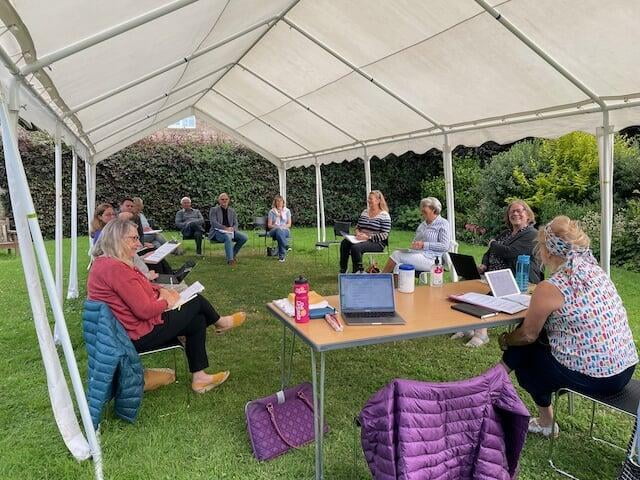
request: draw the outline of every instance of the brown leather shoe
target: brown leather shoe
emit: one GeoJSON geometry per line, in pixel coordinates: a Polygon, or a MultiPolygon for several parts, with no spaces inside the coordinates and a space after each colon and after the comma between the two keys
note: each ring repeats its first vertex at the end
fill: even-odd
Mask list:
{"type": "Polygon", "coordinates": [[[235,267],[237,265],[237,261],[234,257],[234,259],[228,261],[228,265],[232,267],[235,267]]]}
{"type": "Polygon", "coordinates": [[[165,368],[151,368],[149,369],[144,369],[144,391],[151,391],[159,388],[163,386],[171,384],[175,382],[175,373],[173,369],[165,368]]]}

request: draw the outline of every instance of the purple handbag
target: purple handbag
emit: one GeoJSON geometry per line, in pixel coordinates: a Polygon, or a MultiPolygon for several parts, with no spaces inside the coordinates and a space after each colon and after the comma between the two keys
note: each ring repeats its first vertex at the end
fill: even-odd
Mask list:
{"type": "MultiPolygon", "coordinates": [[[[315,440],[312,387],[309,381],[267,397],[248,402],[245,407],[248,433],[251,441],[254,455],[258,460],[269,460],[285,453],[292,448],[298,448],[315,440]]],[[[328,427],[325,422],[324,431],[328,433],[328,427]]]]}

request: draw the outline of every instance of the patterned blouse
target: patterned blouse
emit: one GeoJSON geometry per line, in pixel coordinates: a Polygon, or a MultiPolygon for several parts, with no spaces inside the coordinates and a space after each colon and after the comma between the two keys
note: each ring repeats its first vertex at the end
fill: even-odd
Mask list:
{"type": "Polygon", "coordinates": [[[579,261],[573,261],[571,269],[565,264],[547,280],[561,291],[565,302],[562,308],[552,313],[545,324],[553,355],[559,363],[572,370],[596,378],[609,377],[620,373],[638,362],[638,355],[629,326],[625,309],[615,287],[607,275],[597,264],[589,250],[579,261]]]}
{"type": "Polygon", "coordinates": [[[387,240],[391,227],[391,218],[388,212],[382,210],[374,217],[369,217],[368,211],[366,208],[360,215],[357,224],[357,229],[370,235],[369,241],[376,243],[382,243],[387,240]]]}

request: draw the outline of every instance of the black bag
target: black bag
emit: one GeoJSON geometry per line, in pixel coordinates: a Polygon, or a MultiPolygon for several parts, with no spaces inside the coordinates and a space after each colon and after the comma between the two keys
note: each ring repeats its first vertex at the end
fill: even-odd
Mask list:
{"type": "Polygon", "coordinates": [[[277,247],[266,247],[266,254],[268,257],[277,256],[277,247]]]}

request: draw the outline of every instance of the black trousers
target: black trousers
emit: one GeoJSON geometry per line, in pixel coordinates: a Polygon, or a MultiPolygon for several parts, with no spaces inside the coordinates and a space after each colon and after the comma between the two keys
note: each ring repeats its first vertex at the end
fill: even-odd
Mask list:
{"type": "Polygon", "coordinates": [[[345,238],[341,243],[340,248],[340,272],[344,273],[347,271],[349,256],[351,256],[352,262],[352,268],[354,273],[363,270],[362,258],[362,254],[366,252],[382,252],[385,246],[381,243],[367,241],[354,244],[345,238]]]}
{"type": "Polygon", "coordinates": [[[596,378],[572,370],[562,365],[554,358],[548,345],[536,341],[532,344],[524,346],[511,346],[503,354],[503,362],[514,371],[519,383],[532,397],[536,404],[541,407],[547,407],[551,406],[552,393],[563,387],[572,389],[585,394],[613,394],[623,389],[632,377],[635,366],[630,367],[618,374],[608,377],[596,378]]]}
{"type": "Polygon", "coordinates": [[[217,322],[220,317],[212,305],[202,295],[198,295],[179,309],[162,313],[163,324],[156,325],[153,330],[146,335],[132,342],[139,353],[161,347],[179,336],[186,336],[186,342],[185,349],[190,371],[195,372],[205,369],[209,366],[206,348],[206,331],[207,327],[217,322]]]}
{"type": "Polygon", "coordinates": [[[201,255],[202,251],[202,239],[204,230],[201,226],[195,223],[189,223],[181,232],[184,239],[194,239],[196,244],[196,253],[201,255]]]}

